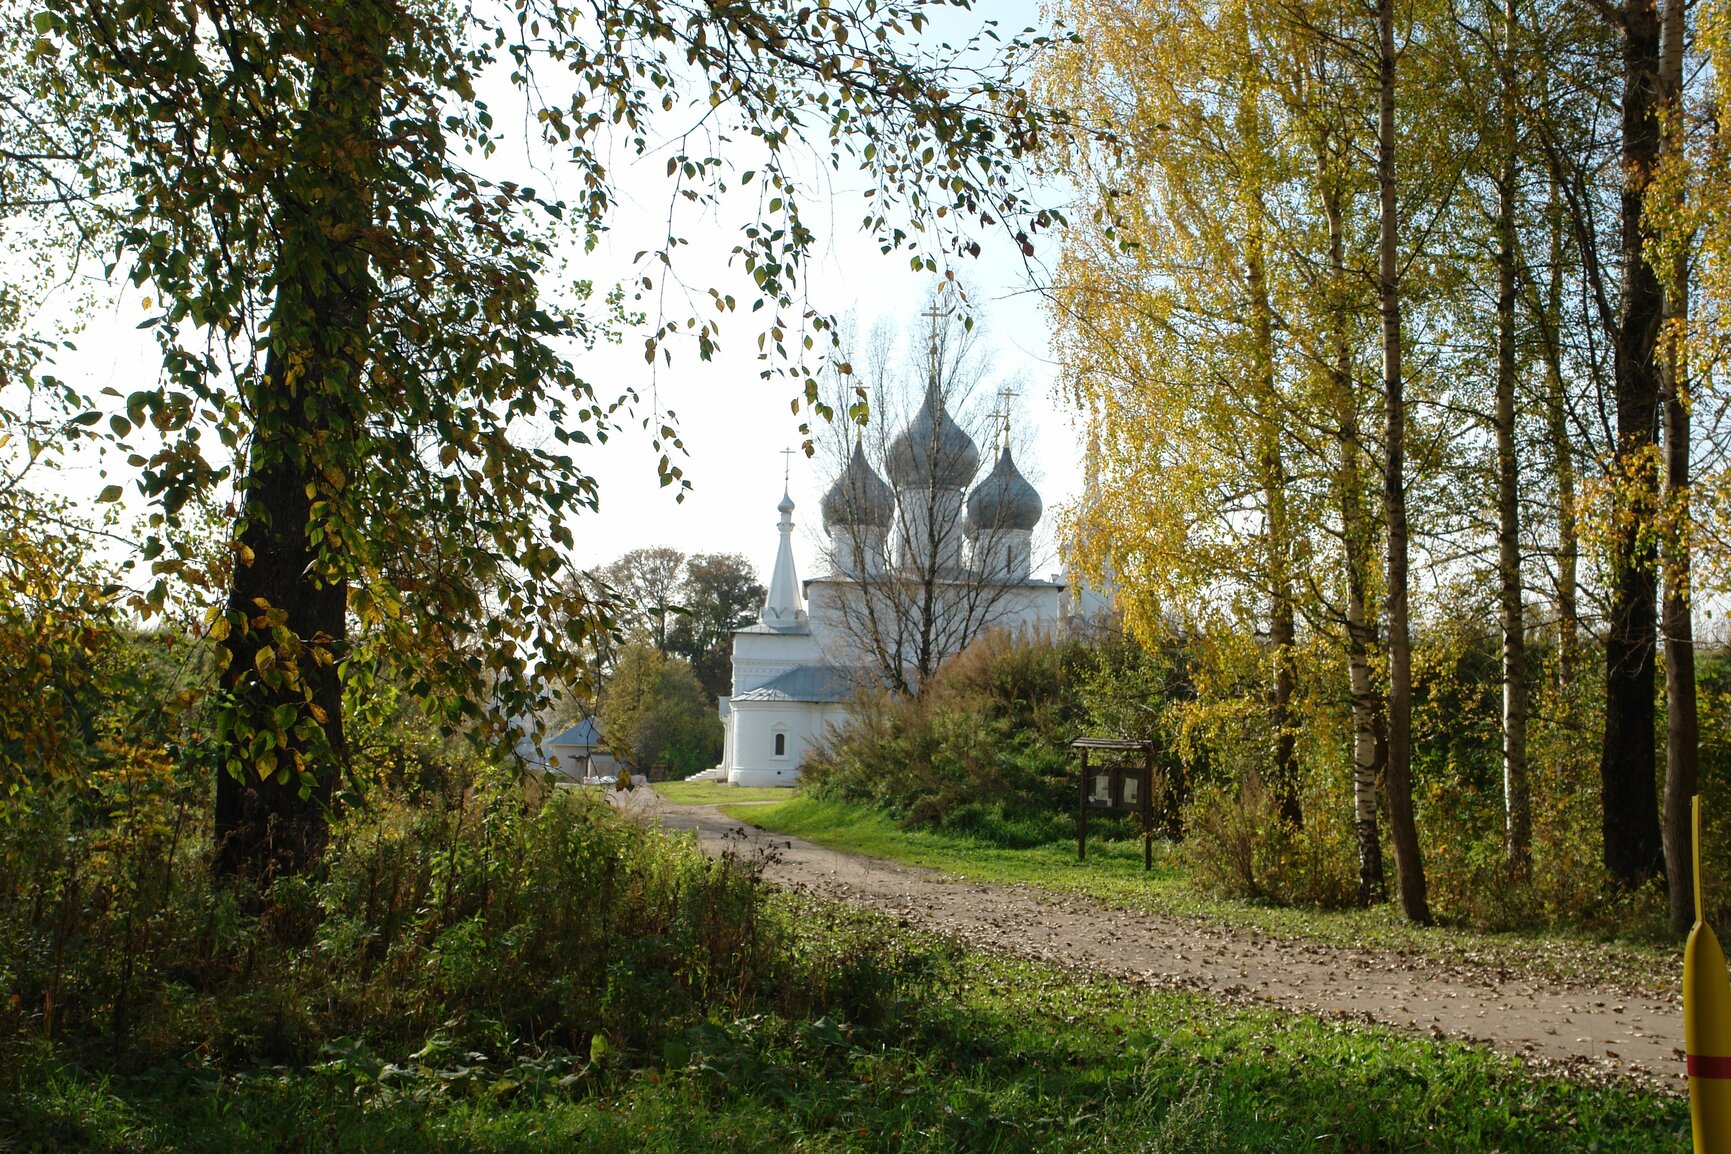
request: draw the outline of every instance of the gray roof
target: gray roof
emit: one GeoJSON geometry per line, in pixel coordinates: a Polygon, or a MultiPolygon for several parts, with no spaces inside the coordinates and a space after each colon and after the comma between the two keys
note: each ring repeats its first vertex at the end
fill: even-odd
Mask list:
{"type": "Polygon", "coordinates": [[[1043,503],[1038,493],[1017,470],[1012,460],[1010,448],[1005,444],[992,471],[975,486],[967,501],[965,525],[970,535],[1004,529],[1032,530],[1043,514],[1043,503]]]}
{"type": "Polygon", "coordinates": [[[590,716],[569,729],[547,741],[545,745],[573,745],[593,748],[600,745],[602,740],[594,717],[590,716]]]}
{"type": "Polygon", "coordinates": [[[856,443],[847,465],[823,498],[820,506],[823,523],[826,529],[836,525],[887,527],[892,523],[895,509],[895,493],[876,472],[865,458],[862,439],[856,436],[856,443]]]}
{"type": "MultiPolygon", "coordinates": [[[[809,623],[799,627],[777,628],[758,622],[735,629],[733,633],[784,635],[806,635],[810,633],[809,623]]],[[[802,590],[804,585],[810,582],[802,582],[802,590]]]]}
{"type": "Polygon", "coordinates": [[[850,700],[855,690],[870,674],[863,670],[834,666],[800,665],[779,675],[763,685],[733,696],[730,701],[735,705],[742,702],[772,702],[781,701],[823,703],[838,703],[850,700]]]}
{"type": "Polygon", "coordinates": [[[978,449],[972,439],[947,413],[937,381],[933,376],[929,381],[924,403],[907,428],[891,441],[886,454],[886,468],[891,483],[899,490],[963,489],[972,480],[980,464],[978,449]]]}

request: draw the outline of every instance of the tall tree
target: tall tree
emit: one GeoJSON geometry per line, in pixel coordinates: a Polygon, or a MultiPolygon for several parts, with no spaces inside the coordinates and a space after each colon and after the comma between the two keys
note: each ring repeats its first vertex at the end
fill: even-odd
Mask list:
{"type": "Polygon", "coordinates": [[[1530,861],[1532,819],[1527,754],[1527,664],[1521,546],[1520,498],[1521,486],[1516,440],[1517,334],[1517,208],[1520,147],[1515,59],[1518,18],[1516,0],[1503,0],[1501,7],[1502,37],[1497,62],[1499,89],[1497,148],[1500,161],[1496,175],[1496,358],[1495,385],[1496,485],[1499,605],[1502,640],[1503,708],[1502,712],[1506,855],[1511,873],[1524,874],[1530,861]]]}
{"type": "Polygon", "coordinates": [[[236,558],[220,637],[229,654],[221,685],[230,696],[229,737],[250,755],[216,774],[215,861],[219,872],[262,879],[301,869],[322,852],[327,828],[325,812],[339,775],[313,768],[346,764],[339,665],[347,658],[349,568],[336,558],[317,506],[340,502],[357,463],[353,432],[366,421],[360,396],[373,342],[370,324],[377,291],[370,252],[359,240],[374,226],[373,190],[380,184],[379,123],[385,78],[386,9],[362,3],[335,10],[309,41],[306,105],[287,132],[283,163],[269,190],[284,269],[274,286],[263,372],[251,378],[243,402],[252,415],[254,432],[245,466],[236,558]]]}
{"type": "Polygon", "coordinates": [[[1655,719],[1657,554],[1653,528],[1658,512],[1658,470],[1655,440],[1660,415],[1658,346],[1665,292],[1649,255],[1645,200],[1661,154],[1660,26],[1654,0],[1628,0],[1619,8],[1597,5],[1619,34],[1623,77],[1620,117],[1622,181],[1620,215],[1621,277],[1614,345],[1616,437],[1613,464],[1609,570],[1610,602],[1605,640],[1606,702],[1600,772],[1604,863],[1613,878],[1634,886],[1655,875],[1662,866],[1655,756],[1655,719]]]}
{"type": "Polygon", "coordinates": [[[1691,800],[1697,791],[1699,731],[1691,594],[1691,444],[1688,351],[1691,233],[1685,201],[1688,127],[1683,78],[1686,0],[1665,0],[1661,25],[1660,78],[1663,133],[1661,159],[1667,178],[1660,190],[1670,193],[1670,211],[1661,214],[1663,242],[1655,255],[1663,281],[1665,311],[1660,380],[1663,421],[1664,473],[1663,594],[1661,625],[1664,641],[1666,731],[1662,839],[1672,930],[1686,934],[1693,921],[1693,859],[1691,837],[1691,800]]]}
{"type": "Polygon", "coordinates": [[[1408,603],[1409,531],[1406,500],[1405,445],[1407,415],[1404,391],[1395,107],[1398,63],[1394,26],[1394,0],[1376,0],[1378,87],[1377,178],[1379,213],[1378,299],[1381,314],[1385,411],[1383,498],[1387,555],[1386,586],[1388,634],[1388,759],[1385,777],[1402,908],[1408,918],[1422,924],[1431,921],[1423,865],[1413,808],[1411,770],[1412,667],[1408,603]]]}
{"type": "Polygon", "coordinates": [[[1247,3],[1169,6],[1112,3],[1069,8],[1082,44],[1048,62],[1041,82],[1085,122],[1110,125],[1115,143],[1099,149],[1080,141],[1065,165],[1086,189],[1090,218],[1069,235],[1052,296],[1066,383],[1100,429],[1100,489],[1086,519],[1079,560],[1099,577],[1110,572],[1126,600],[1127,620],[1148,641],[1157,641],[1175,618],[1206,628],[1251,629],[1266,637],[1256,767],[1288,823],[1301,822],[1294,700],[1297,581],[1313,511],[1292,486],[1293,394],[1304,371],[1289,345],[1291,267],[1277,224],[1302,157],[1279,122],[1264,58],[1284,53],[1279,18],[1247,3]]]}
{"type": "MultiPolygon", "coordinates": [[[[1302,825],[1303,814],[1299,795],[1295,724],[1291,711],[1295,682],[1296,617],[1292,574],[1294,537],[1288,503],[1287,466],[1282,448],[1282,413],[1274,335],[1275,317],[1270,287],[1264,182],[1269,168],[1261,103],[1264,97],[1257,68],[1253,64],[1240,79],[1235,116],[1242,218],[1245,224],[1243,262],[1249,317],[1249,376],[1261,418],[1256,424],[1255,472],[1263,493],[1269,598],[1269,639],[1272,655],[1268,703],[1273,742],[1271,765],[1272,791],[1282,818],[1294,827],[1302,825]]],[[[1234,12],[1234,34],[1244,61],[1254,60],[1249,11],[1234,12]]]]}
{"type": "Polygon", "coordinates": [[[625,629],[642,631],[660,654],[669,652],[670,619],[689,612],[681,603],[680,593],[686,565],[686,555],[671,547],[659,546],[630,550],[605,568],[602,575],[616,593],[616,617],[625,629]]]}
{"type": "MultiPolygon", "coordinates": [[[[537,675],[555,676],[605,618],[564,575],[573,514],[596,503],[596,487],[571,452],[606,426],[611,408],[576,371],[574,353],[625,318],[619,294],[592,305],[582,284],[556,298],[545,293],[560,220],[588,240],[606,227],[614,196],[611,142],[646,152],[657,139],[748,141],[760,165],[735,179],[728,159],[675,146],[670,173],[707,205],[754,180],[773,189],[737,249],[747,300],[764,309],[766,347],[791,361],[828,322],[795,302],[805,255],[817,238],[803,220],[790,158],[800,147],[864,171],[876,194],[869,227],[888,250],[931,239],[915,260],[935,269],[939,246],[977,252],[978,240],[951,227],[989,214],[1021,246],[1055,218],[1024,197],[1016,157],[1039,138],[1047,116],[974,55],[935,63],[909,42],[927,23],[925,0],[844,6],[776,3],[718,7],[693,0],[601,4],[583,13],[537,0],[497,16],[408,0],[254,6],[48,0],[35,22],[69,82],[86,94],[114,151],[127,156],[129,191],[116,261],[148,295],[163,354],[163,381],[124,398],[115,437],[147,425],[162,444],[133,458],[153,510],[144,554],[161,580],[142,607],[161,608],[175,580],[224,596],[210,623],[225,686],[216,744],[223,868],[259,881],[308,865],[323,840],[326,798],[342,768],[341,686],[374,665],[392,664],[448,724],[494,728],[535,701],[537,675]],[[581,197],[569,206],[465,167],[495,147],[492,113],[476,93],[481,77],[507,64],[532,105],[528,119],[573,164],[581,197]],[[226,478],[238,451],[241,501],[225,572],[179,550],[182,511],[226,478]],[[720,138],[675,131],[669,116],[728,119],[720,138]],[[517,429],[535,418],[557,430],[550,447],[526,446],[517,429]]],[[[712,307],[688,319],[663,317],[644,345],[652,362],[685,338],[706,358],[720,338],[712,307]]],[[[679,484],[675,428],[655,423],[664,481],[679,484]]],[[[683,242],[674,236],[646,257],[645,287],[683,242]]],[[[793,365],[788,372],[816,400],[815,365],[793,365]]],[[[727,311],[735,301],[719,287],[703,299],[727,311]]]]}
{"type": "Polygon", "coordinates": [[[1387,893],[1378,815],[1378,792],[1385,770],[1387,750],[1384,699],[1375,684],[1371,662],[1379,638],[1371,591],[1375,567],[1376,531],[1366,497],[1365,466],[1370,457],[1361,428],[1359,390],[1354,380],[1353,321],[1346,253],[1347,174],[1353,149],[1345,131],[1321,124],[1317,136],[1317,188],[1326,226],[1328,283],[1323,298],[1328,317],[1324,330],[1331,346],[1325,355],[1334,406],[1338,498],[1346,604],[1345,615],[1346,651],[1352,714],[1352,793],[1361,905],[1382,901],[1387,893]]]}
{"type": "Polygon", "coordinates": [[[757,579],[751,561],[737,553],[696,554],[687,560],[679,596],[687,612],[674,623],[669,638],[669,649],[687,659],[709,696],[725,696],[731,691],[732,668],[731,663],[732,630],[750,623],[755,613],[762,604],[767,590],[757,579]]]}

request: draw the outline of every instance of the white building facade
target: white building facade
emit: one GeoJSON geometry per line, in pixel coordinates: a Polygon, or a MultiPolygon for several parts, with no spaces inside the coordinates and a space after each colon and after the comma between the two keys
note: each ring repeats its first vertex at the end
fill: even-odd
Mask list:
{"type": "Polygon", "coordinates": [[[734,633],[732,693],[719,701],[725,736],[722,763],[698,776],[744,786],[792,786],[812,745],[849,718],[847,704],[860,687],[885,681],[912,645],[947,656],[987,629],[1031,631],[1056,627],[1065,607],[1063,582],[1032,577],[1032,533],[1044,510],[1039,495],[1016,469],[1007,444],[982,478],[978,451],[969,435],[949,417],[934,380],[911,424],[890,443],[886,457],[888,483],[869,464],[860,442],[821,504],[830,547],[826,575],[801,583],[795,570],[792,545],[794,502],[784,493],[779,506],[779,541],[769,588],[757,622],[734,633]],[[917,589],[922,607],[916,629],[901,607],[917,589]]]}

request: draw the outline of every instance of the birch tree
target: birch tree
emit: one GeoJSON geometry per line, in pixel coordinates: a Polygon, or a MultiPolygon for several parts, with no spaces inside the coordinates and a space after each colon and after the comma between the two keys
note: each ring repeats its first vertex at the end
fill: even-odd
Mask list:
{"type": "Polygon", "coordinates": [[[1294,571],[1308,517],[1289,487],[1288,355],[1280,347],[1279,283],[1266,200],[1283,186],[1293,159],[1268,117],[1273,100],[1254,57],[1265,49],[1254,6],[1226,4],[1193,10],[1110,4],[1071,12],[1088,50],[1062,57],[1043,76],[1052,100],[1073,105],[1081,122],[1111,125],[1115,146],[1071,154],[1089,189],[1092,222],[1069,236],[1053,297],[1068,387],[1101,426],[1102,498],[1088,514],[1089,562],[1110,572],[1130,597],[1129,620],[1149,637],[1164,628],[1164,616],[1251,626],[1267,633],[1266,705],[1267,753],[1262,770],[1285,820],[1301,823],[1293,721],[1294,571]]]}

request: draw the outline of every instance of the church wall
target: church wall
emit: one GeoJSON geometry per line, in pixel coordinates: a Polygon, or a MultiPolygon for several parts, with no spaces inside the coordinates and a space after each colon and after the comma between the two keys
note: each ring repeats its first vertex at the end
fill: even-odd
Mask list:
{"type": "Polygon", "coordinates": [[[896,532],[896,560],[900,566],[934,572],[960,570],[963,564],[962,506],[963,498],[961,489],[909,489],[898,492],[899,514],[896,532]]]}
{"type": "Polygon", "coordinates": [[[837,524],[830,531],[830,559],[836,570],[849,576],[877,576],[885,570],[888,561],[886,531],[876,526],[851,527],[837,524]]]}
{"type": "MultiPolygon", "coordinates": [[[[875,619],[887,628],[896,620],[886,592],[881,589],[866,589],[848,580],[820,579],[807,584],[812,639],[822,656],[813,660],[840,666],[873,666],[876,662],[862,641],[868,619],[862,599],[869,596],[880,599],[875,619]]],[[[1015,631],[1057,626],[1062,616],[1060,608],[1065,592],[1061,586],[1043,583],[1010,585],[984,599],[970,582],[959,583],[950,597],[971,601],[978,616],[975,633],[996,629],[1015,631]]],[[[944,590],[939,589],[938,619],[945,619],[944,590]]]]}
{"type": "Polygon", "coordinates": [[[797,666],[818,663],[823,655],[816,640],[810,633],[741,632],[734,634],[732,694],[736,696],[758,687],[797,666]]]}
{"type": "Polygon", "coordinates": [[[979,531],[970,541],[969,556],[970,566],[975,573],[986,573],[993,578],[1007,582],[1024,582],[1031,576],[1032,532],[1027,530],[1003,528],[979,531]]]}
{"type": "Polygon", "coordinates": [[[815,740],[821,735],[835,713],[845,718],[845,711],[838,707],[806,702],[744,702],[735,704],[733,711],[731,762],[728,777],[729,784],[748,786],[791,786],[797,782],[801,765],[815,740]],[[776,754],[776,737],[779,733],[783,738],[781,755],[776,754]]]}

